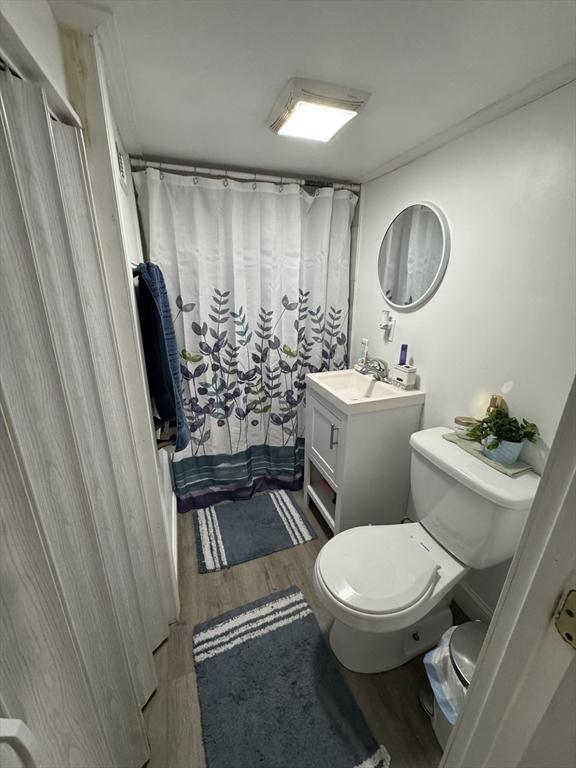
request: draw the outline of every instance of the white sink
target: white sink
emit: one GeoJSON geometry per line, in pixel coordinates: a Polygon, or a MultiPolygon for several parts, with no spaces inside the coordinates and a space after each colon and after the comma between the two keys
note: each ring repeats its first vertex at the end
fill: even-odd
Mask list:
{"type": "Polygon", "coordinates": [[[316,392],[345,413],[368,412],[416,405],[424,402],[425,394],[422,390],[403,390],[390,384],[378,381],[370,375],[364,375],[353,369],[325,372],[306,375],[307,386],[316,392]]]}

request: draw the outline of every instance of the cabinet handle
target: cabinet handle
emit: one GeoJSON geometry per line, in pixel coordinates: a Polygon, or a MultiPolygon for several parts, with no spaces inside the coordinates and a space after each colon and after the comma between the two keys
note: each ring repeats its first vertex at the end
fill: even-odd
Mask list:
{"type": "Polygon", "coordinates": [[[330,446],[329,444],[330,449],[333,449],[336,445],[337,447],[338,443],[335,439],[335,435],[338,431],[338,427],[334,426],[336,425],[331,424],[330,437],[330,446]]]}

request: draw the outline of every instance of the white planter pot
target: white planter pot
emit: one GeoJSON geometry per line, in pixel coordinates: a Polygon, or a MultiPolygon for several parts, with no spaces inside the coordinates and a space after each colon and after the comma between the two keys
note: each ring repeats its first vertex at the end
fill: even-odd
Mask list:
{"type": "Polygon", "coordinates": [[[517,442],[512,442],[503,440],[498,447],[491,449],[485,447],[495,439],[491,435],[483,440],[483,454],[492,460],[507,465],[514,464],[518,459],[524,445],[525,441],[517,442]]]}

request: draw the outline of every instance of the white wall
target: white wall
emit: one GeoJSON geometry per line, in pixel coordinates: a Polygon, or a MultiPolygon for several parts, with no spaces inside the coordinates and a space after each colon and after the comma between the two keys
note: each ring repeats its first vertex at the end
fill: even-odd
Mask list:
{"type": "MultiPolygon", "coordinates": [[[[99,37],[98,39],[98,58],[101,68],[103,103],[108,129],[110,133],[109,140],[123,154],[127,175],[126,185],[122,182],[118,164],[113,160],[112,164],[118,211],[118,217],[123,243],[123,254],[126,261],[126,268],[130,279],[132,264],[140,264],[144,259],[134,187],[130,170],[130,161],[112,109],[108,84],[113,73],[102,55],[99,37]]],[[[163,451],[158,451],[152,443],[158,471],[162,504],[162,512],[168,543],[175,601],[178,602],[178,589],[176,503],[167,453],[163,451]]],[[[130,307],[137,336],[137,350],[139,359],[141,376],[145,378],[145,364],[135,295],[132,290],[130,297],[130,307]]],[[[153,423],[152,407],[146,384],[146,398],[139,397],[137,418],[146,418],[149,423],[153,423]]]]}
{"type": "MultiPolygon", "coordinates": [[[[524,456],[542,468],[575,372],[576,352],[575,117],[575,87],[572,83],[393,172],[362,187],[359,252],[352,330],[352,353],[357,352],[360,337],[368,337],[370,354],[397,363],[400,344],[406,342],[427,394],[422,426],[451,425],[454,415],[482,415],[490,393],[504,393],[513,414],[533,420],[541,427],[542,440],[537,449],[530,447],[524,456]],[[381,240],[394,216],[407,205],[421,200],[433,202],[445,211],[452,234],[452,253],[444,281],[429,303],[413,313],[398,314],[394,342],[385,345],[377,324],[384,304],[377,278],[377,260],[381,240]]],[[[507,568],[506,564],[495,569],[472,573],[466,584],[489,607],[495,606],[507,568]]]]}
{"type": "Polygon", "coordinates": [[[111,128],[113,132],[116,146],[123,155],[127,174],[127,184],[122,183],[118,166],[114,166],[119,210],[119,217],[125,249],[125,255],[129,265],[141,263],[144,259],[140,234],[134,187],[130,170],[130,158],[126,151],[113,114],[110,109],[109,114],[111,128]]]}
{"type": "Polygon", "coordinates": [[[64,64],[59,39],[59,29],[47,0],[0,0],[0,44],[13,65],[28,78],[40,83],[46,90],[50,107],[63,117],[75,119],[75,115],[69,103],[64,64]]]}

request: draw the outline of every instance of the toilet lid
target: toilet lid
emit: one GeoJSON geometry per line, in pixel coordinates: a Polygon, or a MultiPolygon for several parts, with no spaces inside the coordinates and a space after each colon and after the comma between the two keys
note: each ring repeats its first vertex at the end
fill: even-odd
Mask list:
{"type": "Polygon", "coordinates": [[[321,576],[327,588],[338,601],[352,608],[368,613],[379,614],[396,613],[413,605],[423,597],[435,582],[439,566],[425,548],[410,533],[410,527],[403,525],[381,525],[353,528],[339,534],[327,543],[320,552],[318,564],[321,576]]]}

